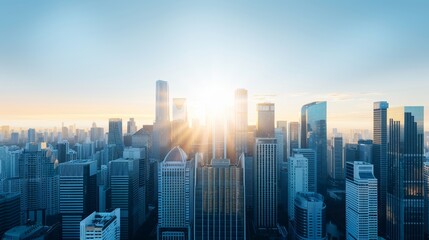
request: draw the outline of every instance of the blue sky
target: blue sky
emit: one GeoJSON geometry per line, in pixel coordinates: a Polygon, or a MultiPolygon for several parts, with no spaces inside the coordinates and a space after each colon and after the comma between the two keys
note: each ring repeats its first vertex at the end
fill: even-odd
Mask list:
{"type": "Polygon", "coordinates": [[[198,96],[213,88],[206,86],[221,86],[220,98],[232,93],[235,88],[241,87],[249,90],[249,121],[255,122],[255,104],[261,95],[273,95],[267,99],[276,102],[276,119],[281,120],[298,120],[298,112],[302,105],[315,100],[328,100],[328,127],[349,128],[372,128],[372,101],[387,100],[392,106],[405,105],[423,105],[428,109],[429,69],[429,1],[155,1],[151,2],[93,1],[6,1],[0,1],[0,123],[16,126],[45,126],[76,123],[88,127],[93,120],[105,125],[108,117],[135,117],[139,124],[153,122],[155,80],[162,79],[170,82],[170,97],[188,97],[192,116],[197,116],[198,96]]]}

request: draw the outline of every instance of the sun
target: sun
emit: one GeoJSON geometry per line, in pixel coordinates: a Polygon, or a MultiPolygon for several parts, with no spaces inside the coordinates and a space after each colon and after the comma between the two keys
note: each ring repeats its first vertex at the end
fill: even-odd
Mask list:
{"type": "Polygon", "coordinates": [[[198,119],[202,122],[204,122],[209,118],[219,117],[226,116],[227,112],[232,108],[234,102],[233,101],[234,90],[229,84],[218,82],[213,82],[211,83],[205,84],[198,89],[194,96],[193,113],[194,117],[198,119]]]}

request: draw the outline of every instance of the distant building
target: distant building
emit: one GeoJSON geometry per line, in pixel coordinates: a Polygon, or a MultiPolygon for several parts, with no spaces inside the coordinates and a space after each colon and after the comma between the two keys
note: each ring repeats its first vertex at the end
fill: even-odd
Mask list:
{"type": "Polygon", "coordinates": [[[131,135],[135,133],[137,131],[137,127],[135,122],[134,119],[135,118],[130,118],[128,122],[127,123],[127,134],[131,134],[131,135]]]}
{"type": "Polygon", "coordinates": [[[274,138],[275,118],[275,108],[274,103],[261,103],[257,104],[257,137],[260,138],[274,138]]]}
{"type": "Polygon", "coordinates": [[[236,153],[235,157],[237,161],[242,153],[248,154],[247,138],[248,126],[248,95],[246,89],[237,89],[235,92],[234,105],[234,109],[235,125],[234,123],[235,131],[235,145],[236,153]]]}
{"type": "Polygon", "coordinates": [[[116,239],[120,239],[120,209],[117,208],[111,212],[94,212],[80,222],[80,240],[93,240],[116,239]]]}
{"type": "Polygon", "coordinates": [[[299,135],[300,132],[299,131],[300,125],[299,127],[299,122],[290,122],[289,125],[289,141],[288,139],[289,147],[289,156],[293,156],[293,149],[300,148],[299,135]]]}
{"type": "Polygon", "coordinates": [[[373,165],[362,161],[347,162],[346,193],[346,233],[347,239],[378,239],[377,192],[377,180],[373,174],[373,165]]]}
{"type": "Polygon", "coordinates": [[[112,118],[110,119],[109,120],[109,127],[108,140],[108,144],[115,144],[116,146],[114,159],[122,157],[122,153],[124,148],[123,138],[122,129],[122,119],[118,118],[112,118]]]}
{"type": "Polygon", "coordinates": [[[28,128],[27,143],[35,143],[36,141],[36,132],[34,128],[30,128],[29,130],[28,128]]]}

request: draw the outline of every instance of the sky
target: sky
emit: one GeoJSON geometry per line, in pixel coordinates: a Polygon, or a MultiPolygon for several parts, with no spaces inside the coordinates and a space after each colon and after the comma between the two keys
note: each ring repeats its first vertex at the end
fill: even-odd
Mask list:
{"type": "Polygon", "coordinates": [[[343,1],[129,1],[32,1],[2,0],[0,4],[0,125],[10,125],[16,127],[48,127],[75,124],[79,127],[89,127],[93,121],[106,126],[108,117],[135,118],[139,126],[154,122],[155,104],[155,81],[161,79],[169,82],[170,97],[184,97],[188,99],[190,118],[199,118],[204,97],[232,99],[234,88],[246,88],[249,93],[249,124],[255,124],[256,102],[269,101],[276,103],[276,120],[298,121],[301,106],[310,102],[324,100],[328,101],[328,128],[351,129],[372,128],[372,105],[374,101],[387,100],[391,106],[412,105],[425,106],[425,125],[429,127],[429,1],[383,1],[379,0],[343,1]]]}

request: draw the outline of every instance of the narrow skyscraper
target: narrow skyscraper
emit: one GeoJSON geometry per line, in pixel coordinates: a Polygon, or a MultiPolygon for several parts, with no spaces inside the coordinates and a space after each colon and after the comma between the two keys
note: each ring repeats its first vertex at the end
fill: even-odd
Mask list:
{"type": "Polygon", "coordinates": [[[248,128],[248,98],[246,89],[237,89],[235,92],[235,107],[234,105],[235,111],[235,138],[236,160],[238,160],[242,153],[248,154],[247,140],[248,128]]]}
{"type": "Polygon", "coordinates": [[[170,148],[171,140],[171,125],[169,111],[169,89],[167,81],[158,80],[156,83],[156,113],[155,120],[153,128],[153,143],[152,148],[153,152],[153,156],[160,161],[165,157],[170,148]]]}
{"type": "Polygon", "coordinates": [[[295,154],[300,154],[307,158],[308,162],[308,191],[311,192],[317,192],[317,167],[316,154],[314,150],[312,149],[303,149],[297,148],[292,151],[292,152],[295,156],[295,154]]]}
{"type": "Polygon", "coordinates": [[[373,165],[365,162],[357,161],[347,163],[346,190],[346,239],[361,239],[378,240],[378,235],[377,203],[377,180],[373,174],[373,165]]]}
{"type": "Polygon", "coordinates": [[[253,223],[257,231],[265,232],[277,229],[277,195],[278,191],[277,180],[277,143],[275,138],[257,138],[255,146],[253,174],[254,193],[253,210],[254,214],[253,219],[253,223]]]}
{"type": "Polygon", "coordinates": [[[301,148],[309,148],[313,149],[316,153],[317,158],[317,167],[318,191],[324,193],[326,188],[327,172],[327,128],[326,130],[327,122],[327,104],[324,100],[323,102],[315,102],[304,105],[301,110],[301,148]]]}
{"type": "Polygon", "coordinates": [[[374,174],[378,181],[378,207],[379,213],[378,217],[379,223],[379,232],[381,236],[386,236],[386,222],[387,216],[386,211],[387,197],[387,177],[388,173],[387,154],[387,111],[389,104],[384,101],[379,102],[375,102],[373,105],[373,148],[374,174]]]}
{"type": "Polygon", "coordinates": [[[299,122],[290,122],[289,125],[289,140],[288,138],[289,146],[289,155],[292,156],[293,156],[293,149],[300,148],[299,135],[299,122]]]}
{"type": "Polygon", "coordinates": [[[312,192],[298,192],[295,197],[294,206],[295,217],[293,233],[296,239],[303,240],[326,240],[326,207],[323,196],[320,194],[312,192]]]}
{"type": "Polygon", "coordinates": [[[108,140],[108,144],[115,144],[115,150],[114,159],[122,157],[122,155],[124,147],[122,129],[122,119],[118,118],[113,118],[109,119],[109,125],[108,140]]]}
{"type": "Polygon", "coordinates": [[[387,116],[388,122],[387,128],[388,132],[387,153],[388,170],[387,193],[387,238],[392,240],[397,239],[424,239],[424,226],[423,171],[424,149],[424,111],[423,107],[407,106],[405,107],[389,108],[387,116]]]}

